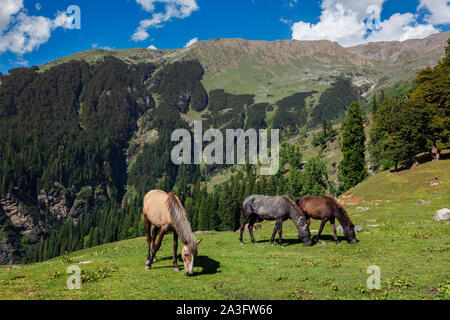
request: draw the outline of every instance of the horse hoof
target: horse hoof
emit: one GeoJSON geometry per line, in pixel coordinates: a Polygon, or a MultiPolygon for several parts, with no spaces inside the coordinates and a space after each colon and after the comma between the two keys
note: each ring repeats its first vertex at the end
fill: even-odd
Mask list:
{"type": "Polygon", "coordinates": [[[240,245],[244,245],[244,242],[240,242],[240,245]]]}
{"type": "Polygon", "coordinates": [[[152,268],[150,266],[146,265],[145,268],[145,270],[149,270],[152,268]]]}
{"type": "Polygon", "coordinates": [[[156,262],[158,260],[155,258],[154,257],[153,262],[156,262]]]}
{"type": "Polygon", "coordinates": [[[174,271],[178,272],[179,271],[180,271],[179,267],[174,267],[174,271]]]}
{"type": "Polygon", "coordinates": [[[280,248],[285,248],[285,246],[284,245],[280,245],[280,248]]]}
{"type": "Polygon", "coordinates": [[[274,246],[274,243],[270,243],[271,246],[274,246]]]}

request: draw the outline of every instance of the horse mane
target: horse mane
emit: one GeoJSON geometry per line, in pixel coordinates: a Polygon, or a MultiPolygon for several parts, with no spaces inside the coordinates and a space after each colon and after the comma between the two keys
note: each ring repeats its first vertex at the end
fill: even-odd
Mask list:
{"type": "Polygon", "coordinates": [[[287,200],[290,205],[295,209],[300,216],[304,216],[305,215],[301,213],[303,212],[301,209],[295,202],[286,195],[284,195],[280,196],[287,200]]]}
{"type": "Polygon", "coordinates": [[[348,214],[341,204],[335,199],[330,197],[324,196],[329,199],[330,199],[334,202],[338,209],[339,210],[340,210],[346,220],[347,227],[354,227],[354,225],[350,219],[349,215],[348,214]]]}
{"type": "Polygon", "coordinates": [[[173,225],[173,226],[181,240],[181,241],[189,247],[191,252],[195,254],[197,253],[197,242],[194,236],[193,236],[191,227],[186,215],[184,208],[179,200],[173,192],[168,192],[167,205],[169,211],[173,225]]]}

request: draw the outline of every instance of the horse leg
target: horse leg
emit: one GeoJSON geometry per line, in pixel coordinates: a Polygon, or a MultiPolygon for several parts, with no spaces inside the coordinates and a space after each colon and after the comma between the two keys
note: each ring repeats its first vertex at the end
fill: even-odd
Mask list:
{"type": "Polygon", "coordinates": [[[152,248],[152,254],[150,259],[146,267],[146,271],[147,270],[151,269],[151,263],[152,263],[154,258],[155,258],[156,253],[159,249],[161,245],[162,240],[166,232],[166,230],[167,228],[163,226],[160,230],[158,240],[156,244],[157,245],[152,248]]]}
{"type": "Polygon", "coordinates": [[[335,224],[335,218],[333,217],[331,218],[330,219],[331,227],[332,227],[334,242],[335,240],[336,244],[339,244],[340,242],[337,235],[335,224]]]}
{"type": "Polygon", "coordinates": [[[319,228],[319,229],[316,240],[317,242],[318,244],[319,242],[320,235],[323,229],[325,224],[326,224],[327,220],[328,219],[322,219],[321,224],[319,228]]]}
{"type": "Polygon", "coordinates": [[[179,267],[177,263],[177,255],[178,239],[178,235],[174,230],[173,243],[173,263],[174,269],[175,271],[179,271],[179,267]]]}
{"type": "Polygon", "coordinates": [[[245,224],[246,224],[249,218],[250,214],[248,214],[244,209],[242,217],[242,222],[240,228],[240,238],[239,238],[241,246],[243,243],[244,245],[243,238],[243,232],[245,228],[245,224]]]}
{"type": "MultiPolygon", "coordinates": [[[[158,230],[158,229],[155,225],[151,225],[150,232],[151,236],[152,248],[156,247],[155,246],[155,241],[157,236],[158,230]]],[[[156,256],[154,257],[152,262],[156,262],[156,256]]]]}
{"type": "Polygon", "coordinates": [[[270,239],[270,245],[273,246],[274,244],[274,240],[276,233],[278,230],[278,222],[276,222],[275,227],[274,227],[272,235],[270,239]]]}
{"type": "Polygon", "coordinates": [[[252,243],[256,245],[256,243],[253,233],[253,226],[255,222],[256,219],[255,216],[251,216],[250,219],[249,223],[248,228],[252,243]]]}
{"type": "Polygon", "coordinates": [[[146,261],[146,265],[149,265],[150,254],[151,246],[151,241],[150,230],[151,226],[149,220],[145,218],[145,216],[144,215],[145,227],[147,238],[148,249],[147,254],[146,261]]]}
{"type": "Polygon", "coordinates": [[[278,221],[278,229],[279,239],[279,243],[280,247],[284,247],[283,243],[282,242],[282,226],[283,222],[282,221],[278,221]]]}

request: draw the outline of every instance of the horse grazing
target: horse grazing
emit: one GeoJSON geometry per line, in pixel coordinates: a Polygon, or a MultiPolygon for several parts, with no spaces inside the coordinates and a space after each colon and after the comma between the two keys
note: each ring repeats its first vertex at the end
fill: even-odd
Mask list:
{"type": "Polygon", "coordinates": [[[277,231],[279,235],[279,243],[282,248],[282,222],[290,218],[298,228],[298,236],[305,246],[309,246],[312,244],[310,236],[309,223],[305,215],[289,197],[285,196],[274,196],[252,195],[245,198],[243,205],[242,221],[240,229],[240,243],[243,244],[243,232],[248,219],[249,221],[248,228],[252,242],[256,244],[253,233],[253,227],[257,217],[269,220],[276,220],[276,225],[274,229],[270,240],[270,244],[273,245],[274,238],[277,231]]]}
{"type": "Polygon", "coordinates": [[[325,196],[320,197],[308,195],[301,198],[297,199],[296,203],[307,216],[317,220],[321,220],[321,224],[317,236],[317,243],[321,233],[327,221],[330,221],[332,228],[334,241],[339,245],[339,240],[337,236],[335,224],[335,218],[339,221],[343,229],[344,235],[349,243],[353,244],[357,242],[354,227],[355,227],[344,208],[333,198],[325,196]]]}
{"type": "Polygon", "coordinates": [[[147,236],[148,249],[147,256],[146,270],[150,269],[152,264],[155,260],[156,253],[159,249],[164,235],[169,231],[174,231],[173,246],[173,262],[174,270],[179,271],[177,260],[177,254],[178,238],[179,236],[183,245],[182,254],[182,258],[184,265],[185,274],[189,276],[193,274],[194,259],[197,255],[198,244],[201,240],[197,241],[192,232],[190,224],[186,216],[185,211],[178,197],[172,192],[167,193],[160,190],[151,190],[144,196],[143,207],[143,214],[147,236]],[[159,236],[155,247],[156,234],[159,229],[159,236]],[[153,247],[151,255],[150,256],[151,242],[153,247]]]}

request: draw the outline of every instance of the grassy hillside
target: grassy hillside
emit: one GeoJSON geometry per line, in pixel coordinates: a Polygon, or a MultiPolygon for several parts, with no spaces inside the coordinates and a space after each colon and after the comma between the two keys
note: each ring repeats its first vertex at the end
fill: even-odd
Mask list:
{"type": "MultiPolygon", "coordinates": [[[[384,172],[373,176],[345,194],[340,199],[355,224],[362,226],[362,231],[357,234],[360,242],[353,246],[344,241],[338,246],[332,242],[330,225],[325,226],[322,240],[329,245],[306,247],[298,243],[294,225],[289,221],[284,224],[283,234],[286,244],[286,248],[270,247],[268,242],[274,223],[264,221],[263,226],[254,233],[259,245],[250,245],[248,233],[244,236],[245,246],[239,245],[238,234],[231,232],[218,232],[195,235],[201,240],[194,277],[187,277],[181,272],[172,271],[172,234],[167,235],[152,270],[145,271],[146,240],[141,238],[112,243],[76,252],[67,257],[60,257],[38,264],[14,266],[2,266],[0,270],[0,297],[7,299],[450,299],[450,226],[448,222],[433,222],[435,210],[450,206],[450,160],[444,160],[438,163],[426,163],[417,168],[396,173],[384,172]],[[84,282],[80,290],[67,290],[65,284],[67,279],[66,268],[76,263],[81,269],[84,282]],[[381,290],[370,290],[366,289],[367,267],[374,265],[381,267],[381,290]],[[428,204],[418,204],[419,199],[431,202],[428,204]]],[[[318,221],[311,223],[312,235],[318,228],[318,221]]]]}

